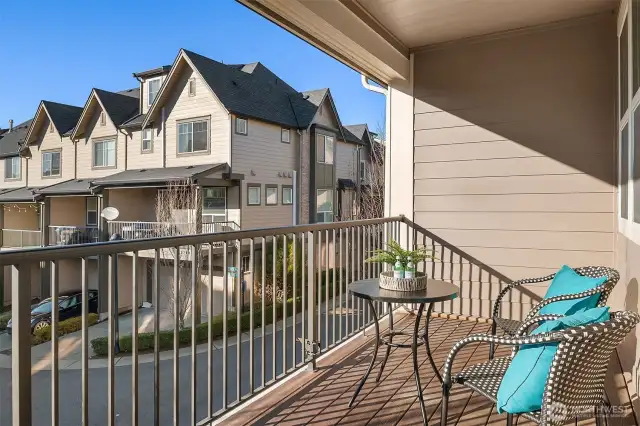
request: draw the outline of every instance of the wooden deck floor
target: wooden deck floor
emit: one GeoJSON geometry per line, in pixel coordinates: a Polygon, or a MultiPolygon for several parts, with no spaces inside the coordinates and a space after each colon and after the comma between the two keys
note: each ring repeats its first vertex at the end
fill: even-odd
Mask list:
{"type": "MultiPolygon", "coordinates": [[[[367,337],[361,337],[330,354],[318,364],[318,371],[302,373],[244,409],[223,423],[233,425],[392,425],[421,425],[422,421],[412,369],[411,353],[410,349],[393,349],[379,384],[375,382],[379,364],[375,366],[353,407],[349,409],[347,404],[371,359],[372,349],[372,331],[367,337]]],[[[454,386],[451,393],[447,424],[461,426],[506,425],[506,416],[497,413],[494,405],[485,398],[461,386],[454,386]]],[[[436,364],[441,368],[450,349],[455,342],[472,333],[488,332],[488,323],[433,318],[431,324],[430,343],[436,364]]],[[[420,348],[419,359],[422,384],[430,425],[440,425],[441,386],[430,367],[425,350],[420,348]]],[[[461,350],[455,361],[454,372],[469,364],[486,360],[488,356],[488,345],[469,345],[461,350]]],[[[404,328],[413,327],[413,318],[405,318],[396,324],[404,328]]],[[[535,424],[523,418],[517,420],[516,425],[530,425],[535,424]]],[[[498,349],[497,356],[508,354],[511,349],[504,347],[498,349]]],[[[380,348],[377,359],[382,360],[384,348],[380,348]]],[[[580,425],[595,424],[595,421],[584,421],[580,425]]]]}

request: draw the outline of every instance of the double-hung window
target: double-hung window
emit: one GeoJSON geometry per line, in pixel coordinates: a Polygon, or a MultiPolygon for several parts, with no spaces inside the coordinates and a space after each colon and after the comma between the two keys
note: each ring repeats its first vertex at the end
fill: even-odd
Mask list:
{"type": "Polygon", "coordinates": [[[239,117],[236,117],[235,122],[235,133],[243,135],[247,135],[248,133],[248,123],[247,119],[239,117]]]}
{"type": "Polygon", "coordinates": [[[265,204],[268,205],[277,205],[278,203],[278,186],[276,185],[266,185],[265,188],[265,204]]]}
{"type": "Polygon", "coordinates": [[[329,189],[317,189],[317,211],[316,222],[319,223],[333,222],[333,191],[329,189]]]}
{"type": "Polygon", "coordinates": [[[60,176],[61,170],[61,151],[46,151],[42,153],[42,177],[53,177],[60,176]]]}
{"type": "Polygon", "coordinates": [[[148,81],[147,85],[148,89],[148,106],[152,105],[160,89],[161,85],[161,78],[156,78],[148,81]]]}
{"type": "Polygon", "coordinates": [[[10,180],[17,179],[21,179],[21,160],[19,156],[14,157],[10,157],[5,159],[5,179],[10,180]]]}
{"type": "Polygon", "coordinates": [[[285,205],[289,205],[293,204],[293,187],[291,186],[287,186],[283,185],[282,188],[282,204],[285,205]]]}
{"type": "Polygon", "coordinates": [[[334,160],[334,138],[326,135],[318,134],[316,138],[316,155],[318,163],[329,164],[333,164],[334,160]]]}
{"type": "Polygon", "coordinates": [[[366,161],[362,160],[360,162],[360,176],[361,182],[364,182],[366,178],[366,161]]]}
{"type": "Polygon", "coordinates": [[[281,142],[286,143],[290,143],[290,130],[288,129],[281,129],[281,142]]]}
{"type": "Polygon", "coordinates": [[[204,152],[208,150],[209,142],[208,143],[209,133],[209,124],[208,120],[196,120],[192,121],[178,122],[178,154],[204,152]]]}
{"type": "Polygon", "coordinates": [[[248,184],[247,193],[247,205],[251,206],[260,205],[261,203],[261,185],[257,184],[248,184]]]}
{"type": "Polygon", "coordinates": [[[93,168],[116,167],[116,139],[105,139],[103,140],[94,141],[93,154],[93,168]]]}
{"type": "Polygon", "coordinates": [[[86,197],[86,226],[98,226],[98,202],[97,197],[86,197]]]}
{"type": "Polygon", "coordinates": [[[144,129],[142,132],[142,142],[141,151],[144,153],[152,152],[153,150],[153,129],[144,129]]]}
{"type": "Polygon", "coordinates": [[[640,0],[628,0],[621,3],[618,31],[618,100],[619,112],[618,135],[619,147],[618,151],[619,191],[619,230],[637,243],[640,243],[640,0]]]}

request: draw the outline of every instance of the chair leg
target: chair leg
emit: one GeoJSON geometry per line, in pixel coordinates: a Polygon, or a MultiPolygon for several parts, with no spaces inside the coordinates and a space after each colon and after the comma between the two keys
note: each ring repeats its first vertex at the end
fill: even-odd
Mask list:
{"type": "Polygon", "coordinates": [[[446,426],[447,424],[448,408],[449,394],[449,390],[450,386],[443,384],[443,394],[441,408],[441,426],[446,426]]]}
{"type": "Polygon", "coordinates": [[[507,414],[507,426],[512,426],[514,425],[513,420],[513,414],[507,414]]]}
{"type": "MultiPolygon", "coordinates": [[[[490,343],[489,354],[489,358],[491,361],[494,357],[495,349],[495,345],[492,341],[492,343],[490,343]]],[[[491,330],[491,336],[495,336],[497,332],[497,324],[494,319],[492,323],[491,330]]]]}

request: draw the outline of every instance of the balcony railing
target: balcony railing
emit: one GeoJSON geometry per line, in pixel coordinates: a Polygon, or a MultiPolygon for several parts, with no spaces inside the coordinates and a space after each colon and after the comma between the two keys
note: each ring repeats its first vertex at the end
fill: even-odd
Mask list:
{"type": "MultiPolygon", "coordinates": [[[[196,223],[151,222],[131,221],[110,221],[108,224],[108,231],[109,235],[119,234],[124,240],[131,240],[172,236],[187,235],[196,233],[196,223]]],[[[239,226],[233,221],[224,222],[202,223],[202,233],[213,233],[235,231],[239,230],[239,226]]]]}
{"type": "MultiPolygon", "coordinates": [[[[501,288],[504,276],[402,216],[397,217],[267,229],[261,229],[102,243],[85,246],[48,247],[3,253],[0,257],[0,266],[15,266],[18,276],[12,282],[12,418],[14,426],[32,425],[35,392],[45,399],[37,401],[38,422],[44,412],[51,424],[138,424],[142,406],[152,424],[166,424],[172,416],[174,424],[206,425],[302,368],[315,368],[317,357],[332,350],[373,323],[368,305],[348,294],[349,283],[355,280],[378,277],[382,265],[364,262],[376,250],[393,238],[407,248],[423,246],[434,250],[438,259],[418,263],[418,269],[437,279],[445,279],[460,285],[460,299],[437,304],[436,311],[478,315],[490,308],[497,289],[501,288]],[[38,263],[53,269],[63,259],[79,259],[82,267],[82,324],[80,368],[81,388],[79,398],[60,397],[60,356],[58,338],[59,319],[55,310],[51,319],[51,373],[44,386],[47,396],[37,388],[32,392],[32,381],[49,376],[42,372],[32,377],[30,311],[31,289],[30,272],[38,263]],[[182,330],[179,315],[172,316],[172,337],[160,328],[162,284],[174,281],[196,298],[202,297],[207,312],[214,312],[214,295],[222,306],[221,314],[199,326],[200,315],[191,315],[186,328],[182,330]],[[89,258],[101,261],[98,270],[109,271],[100,290],[100,310],[108,317],[106,358],[98,361],[107,373],[89,367],[88,298],[89,258]],[[133,253],[133,266],[141,251],[151,251],[149,284],[152,291],[153,335],[139,340],[138,319],[139,293],[147,282],[134,266],[129,288],[115,272],[120,253],[133,253]],[[117,303],[114,288],[129,293],[132,309],[130,330],[119,329],[119,337],[130,334],[130,343],[119,347],[129,353],[130,370],[116,369],[115,327],[117,303]],[[139,343],[152,341],[153,363],[139,363],[139,343]],[[107,401],[106,412],[89,410],[89,398],[95,401],[107,401]],[[208,284],[216,275],[221,280],[220,289],[208,284]],[[172,358],[160,353],[170,341],[172,358]],[[42,411],[42,404],[51,403],[51,410],[42,411]],[[163,255],[168,252],[174,253],[173,259],[163,255]],[[170,358],[172,370],[166,364],[170,358]]],[[[59,286],[57,274],[51,274],[50,293],[56,306],[59,286]]],[[[181,312],[181,296],[168,301],[173,312],[181,312]]],[[[386,314],[385,306],[373,304],[381,319],[386,314]]]]}
{"type": "Polygon", "coordinates": [[[49,226],[49,245],[53,245],[57,246],[62,245],[69,245],[93,243],[102,241],[102,239],[98,227],[91,226],[87,227],[71,226],[53,226],[49,226]]]}
{"type": "Polygon", "coordinates": [[[17,248],[36,247],[41,245],[41,231],[37,230],[2,229],[2,247],[17,248]]]}

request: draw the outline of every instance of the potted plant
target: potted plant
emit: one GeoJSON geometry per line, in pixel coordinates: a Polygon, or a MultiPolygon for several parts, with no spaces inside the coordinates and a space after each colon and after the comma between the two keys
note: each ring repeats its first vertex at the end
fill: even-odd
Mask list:
{"type": "Polygon", "coordinates": [[[373,256],[367,259],[366,262],[387,264],[391,266],[391,270],[381,272],[379,283],[380,287],[390,290],[401,291],[412,291],[425,290],[427,283],[427,277],[424,273],[415,271],[415,265],[419,262],[429,259],[435,259],[432,250],[423,247],[412,250],[403,249],[398,242],[392,240],[387,243],[386,249],[376,249],[373,256]]]}

